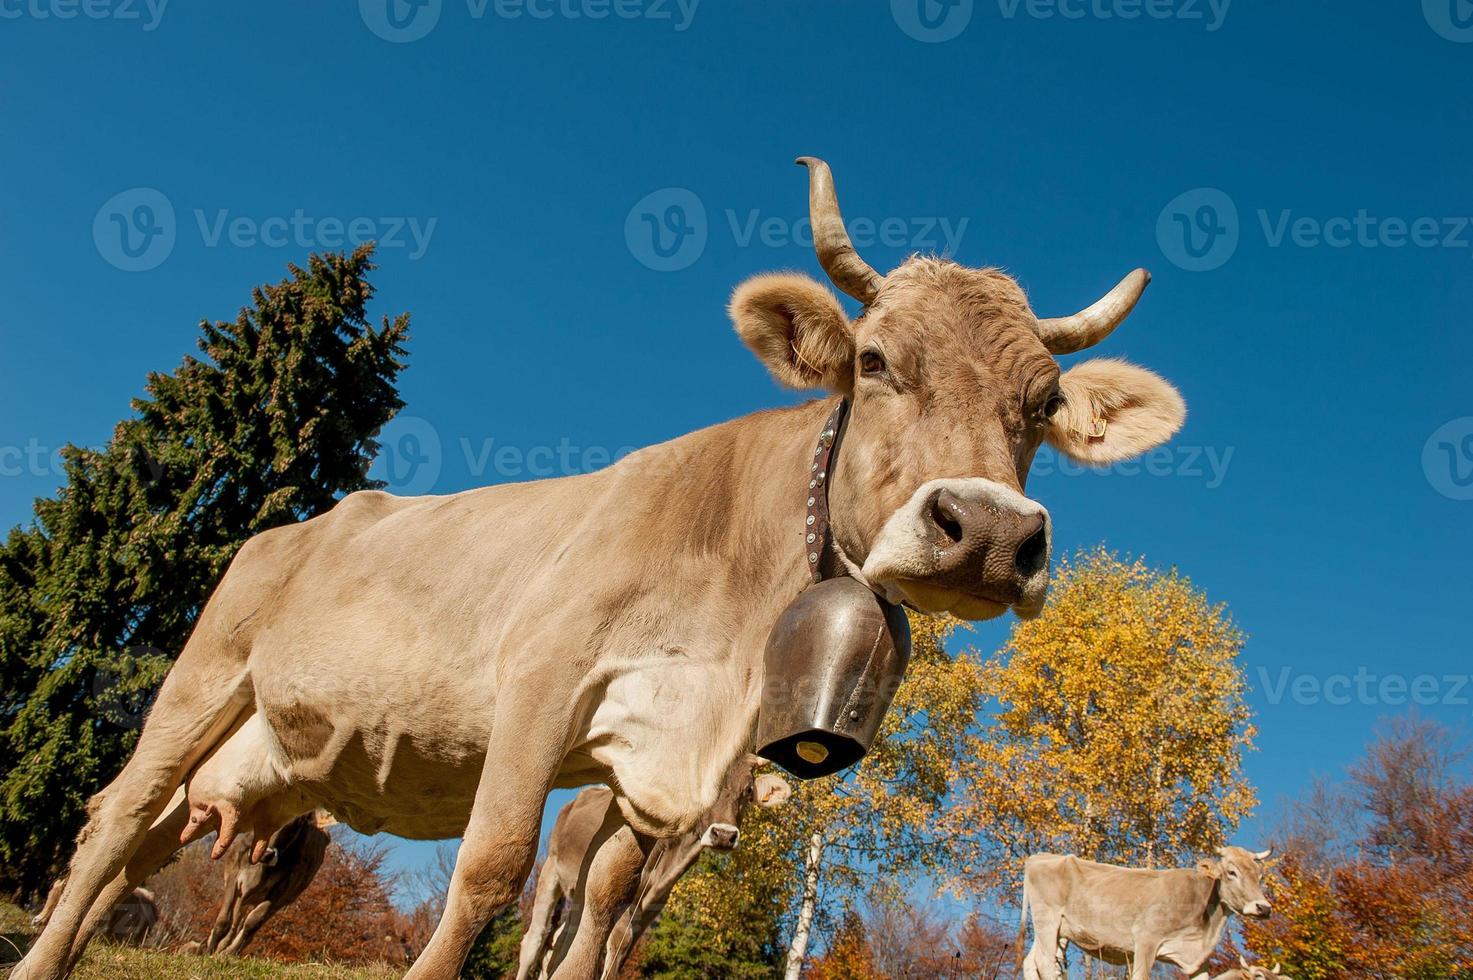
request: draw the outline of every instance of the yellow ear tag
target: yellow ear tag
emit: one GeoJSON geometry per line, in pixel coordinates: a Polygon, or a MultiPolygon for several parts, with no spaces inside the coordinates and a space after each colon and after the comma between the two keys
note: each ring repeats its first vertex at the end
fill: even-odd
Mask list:
{"type": "Polygon", "coordinates": [[[1097,418],[1093,420],[1091,429],[1088,434],[1089,438],[1094,439],[1103,439],[1106,433],[1107,427],[1107,421],[1103,418],[1097,418]]]}
{"type": "Polygon", "coordinates": [[[803,760],[815,765],[823,763],[829,755],[829,750],[823,745],[819,743],[806,741],[799,741],[796,746],[796,752],[803,760]]]}

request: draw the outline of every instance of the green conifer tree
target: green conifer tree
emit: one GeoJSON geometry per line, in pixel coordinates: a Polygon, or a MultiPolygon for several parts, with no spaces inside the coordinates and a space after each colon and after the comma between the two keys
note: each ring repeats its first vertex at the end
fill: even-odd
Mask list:
{"type": "Polygon", "coordinates": [[[372,248],[364,245],[352,254],[316,255],[278,284],[259,287],[234,322],[201,323],[200,357],[187,357],[173,374],[150,374],[145,397],[133,401],[135,416],[119,423],[105,449],[66,448],[65,483],[55,498],[37,501],[33,526],[14,529],[0,551],[0,890],[30,898],[61,870],[83,820],[85,801],[116,774],[132,749],[148,703],[229,561],[243,542],[261,530],[321,514],[346,492],[375,485],[365,476],[377,446],[372,437],[402,406],[395,385],[408,335],[407,313],[374,327],[366,318],[372,248]]]}

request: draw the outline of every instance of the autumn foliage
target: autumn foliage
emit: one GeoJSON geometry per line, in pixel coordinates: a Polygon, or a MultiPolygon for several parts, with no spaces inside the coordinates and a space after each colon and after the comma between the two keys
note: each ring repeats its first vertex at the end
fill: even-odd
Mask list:
{"type": "Polygon", "coordinates": [[[1282,834],[1289,852],[1277,870],[1274,900],[1278,915],[1266,922],[1247,924],[1244,943],[1262,959],[1280,959],[1287,975],[1304,980],[1465,980],[1473,975],[1473,788],[1452,777],[1459,754],[1452,733],[1434,723],[1404,717],[1389,724],[1371,746],[1365,760],[1351,770],[1348,785],[1340,790],[1319,787],[1293,812],[1282,834]]]}
{"type": "MultiPolygon", "coordinates": [[[[417,950],[410,945],[411,921],[390,902],[390,881],[383,872],[384,848],[363,843],[344,844],[337,840],[329,846],[321,869],[298,900],[270,919],[247,948],[248,955],[284,962],[319,961],[353,964],[406,963],[417,950]]],[[[177,860],[147,882],[159,905],[159,922],[151,932],[149,944],[176,946],[206,938],[224,896],[224,861],[211,861],[204,842],[185,849],[177,860]]]]}

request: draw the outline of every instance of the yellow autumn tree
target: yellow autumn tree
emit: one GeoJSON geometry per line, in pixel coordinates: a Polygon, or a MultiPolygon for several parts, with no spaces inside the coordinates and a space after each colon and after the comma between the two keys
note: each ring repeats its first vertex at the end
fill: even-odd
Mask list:
{"type": "Polygon", "coordinates": [[[984,893],[1009,901],[1016,900],[1023,860],[1031,853],[1054,850],[1108,862],[1153,867],[1183,864],[1220,846],[1258,802],[1240,767],[1255,735],[1238,657],[1245,639],[1223,605],[1215,604],[1177,572],[1161,572],[1097,548],[1062,565],[1042,616],[1016,625],[1008,643],[984,667],[985,690],[995,701],[995,717],[983,720],[965,752],[953,806],[945,812],[945,826],[966,849],[952,882],[959,893],[984,893]]]}
{"type": "Polygon", "coordinates": [[[728,858],[703,861],[675,887],[665,918],[698,922],[709,944],[722,944],[734,934],[751,936],[755,922],[771,910],[777,915],[786,949],[774,951],[777,967],[794,977],[802,968],[811,938],[819,927],[834,924],[864,896],[895,889],[921,873],[948,880],[957,873],[958,850],[944,837],[942,816],[985,698],[984,664],[973,654],[948,655],[943,643],[957,621],[911,615],[912,660],[872,750],[858,765],[831,777],[805,782],[789,777],[796,793],[785,806],[771,810],[751,809],[742,828],[742,846],[728,858]]]}

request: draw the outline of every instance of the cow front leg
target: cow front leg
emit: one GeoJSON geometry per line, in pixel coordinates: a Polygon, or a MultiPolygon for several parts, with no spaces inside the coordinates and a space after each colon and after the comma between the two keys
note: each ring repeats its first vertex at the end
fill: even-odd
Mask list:
{"type": "Polygon", "coordinates": [[[517,900],[536,857],[544,802],[567,750],[571,719],[564,716],[550,723],[548,707],[576,704],[573,691],[551,689],[545,678],[510,678],[502,690],[520,693],[513,704],[498,705],[486,758],[470,816],[454,868],[444,911],[429,943],[406,976],[406,980],[456,980],[466,956],[482,929],[499,910],[517,900]]]}
{"type": "Polygon", "coordinates": [[[1154,940],[1137,940],[1134,950],[1134,961],[1131,972],[1131,980],[1151,980],[1151,976],[1155,963],[1159,943],[1154,940]]]}
{"type": "Polygon", "coordinates": [[[230,956],[239,956],[257,932],[272,915],[274,911],[274,904],[269,900],[258,903],[250,909],[231,938],[223,953],[230,956]]]}

